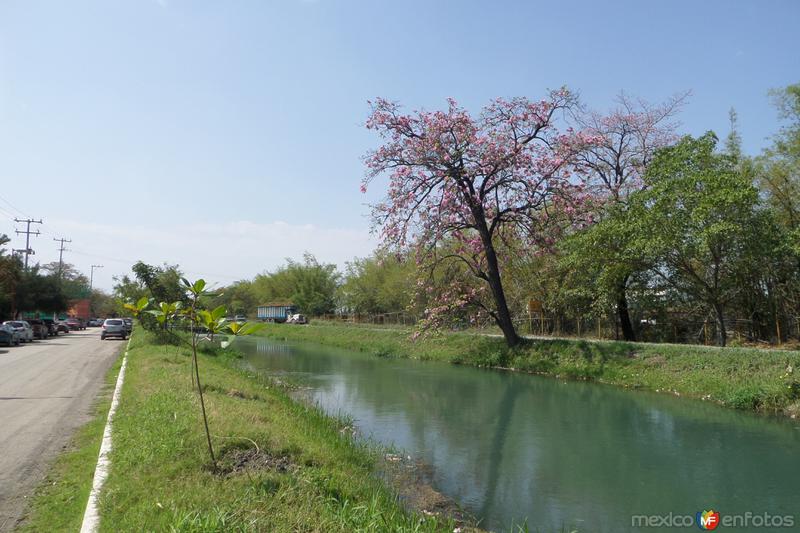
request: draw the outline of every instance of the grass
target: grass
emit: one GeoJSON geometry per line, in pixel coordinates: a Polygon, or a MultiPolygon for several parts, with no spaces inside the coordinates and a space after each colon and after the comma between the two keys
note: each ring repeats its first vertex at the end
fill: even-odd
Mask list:
{"type": "Polygon", "coordinates": [[[514,370],[573,379],[591,380],[631,388],[641,388],[711,401],[733,408],[798,417],[800,413],[800,351],[723,348],[698,346],[554,339],[544,340],[528,340],[519,347],[509,350],[502,338],[468,333],[442,333],[411,341],[409,329],[401,329],[321,323],[305,327],[282,325],[268,325],[261,334],[275,339],[318,343],[356,350],[382,357],[402,357],[514,370]]]}
{"type": "Polygon", "coordinates": [[[339,420],[323,415],[319,410],[292,401],[285,391],[265,379],[240,371],[231,356],[214,352],[201,354],[199,363],[213,440],[221,471],[213,471],[208,457],[197,394],[192,388],[188,350],[171,346],[156,346],[150,336],[140,331],[131,342],[126,378],[114,424],[110,474],[100,500],[101,531],[437,531],[453,531],[452,521],[422,516],[404,510],[398,500],[374,474],[379,453],[350,438],[339,420]]]}
{"type": "Polygon", "coordinates": [[[25,518],[18,530],[24,532],[59,531],[79,531],[93,480],[94,473],[111,398],[122,359],[120,356],[106,375],[104,387],[95,405],[92,419],[76,432],[65,452],[61,453],[36,491],[25,518]]]}

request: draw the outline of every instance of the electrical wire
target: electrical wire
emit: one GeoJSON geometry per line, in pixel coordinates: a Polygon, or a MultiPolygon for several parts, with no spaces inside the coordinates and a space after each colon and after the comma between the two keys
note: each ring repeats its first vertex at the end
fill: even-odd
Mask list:
{"type": "MultiPolygon", "coordinates": [[[[71,248],[69,252],[79,255],[101,259],[105,261],[114,262],[131,266],[139,261],[130,259],[117,257],[113,257],[81,251],[71,248]]],[[[0,204],[0,213],[8,217],[10,221],[15,222],[15,219],[21,216],[28,218],[33,218],[17,207],[1,195],[0,200],[13,210],[11,212],[0,204]],[[12,212],[15,211],[18,215],[12,212]]],[[[244,278],[227,275],[207,273],[180,269],[185,273],[204,277],[231,280],[232,281],[239,281],[244,278]]],[[[39,231],[42,235],[57,238],[54,234],[43,228],[39,231]]]]}

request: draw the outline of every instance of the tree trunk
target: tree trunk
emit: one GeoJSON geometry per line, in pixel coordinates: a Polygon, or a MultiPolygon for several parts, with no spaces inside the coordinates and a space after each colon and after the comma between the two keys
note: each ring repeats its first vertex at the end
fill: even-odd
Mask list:
{"type": "MultiPolygon", "coordinates": [[[[515,330],[507,304],[503,289],[500,283],[499,275],[497,275],[494,283],[490,282],[496,306],[496,321],[503,333],[506,342],[509,347],[514,347],[520,343],[521,339],[515,330]]],[[[490,279],[493,277],[491,273],[489,275],[490,279]]]]}
{"type": "Polygon", "coordinates": [[[521,339],[515,330],[510,314],[502,285],[497,257],[490,239],[484,239],[484,243],[487,259],[487,267],[488,281],[494,298],[496,309],[496,315],[495,320],[502,331],[506,342],[509,347],[514,347],[520,343],[521,339]]]}
{"type": "Polygon", "coordinates": [[[636,342],[636,336],[631,322],[626,294],[626,287],[628,276],[625,276],[618,287],[617,298],[617,310],[624,341],[636,342]]]}
{"type": "Polygon", "coordinates": [[[509,347],[513,347],[521,343],[521,339],[515,330],[510,314],[502,285],[497,255],[493,245],[492,237],[482,205],[473,205],[471,209],[486,256],[487,262],[487,273],[486,277],[491,289],[496,309],[495,320],[502,331],[506,342],[509,347]]]}
{"type": "Polygon", "coordinates": [[[715,311],[717,330],[717,344],[723,348],[726,344],[726,340],[727,336],[726,332],[724,315],[722,306],[719,304],[714,304],[713,306],[715,311]]]}

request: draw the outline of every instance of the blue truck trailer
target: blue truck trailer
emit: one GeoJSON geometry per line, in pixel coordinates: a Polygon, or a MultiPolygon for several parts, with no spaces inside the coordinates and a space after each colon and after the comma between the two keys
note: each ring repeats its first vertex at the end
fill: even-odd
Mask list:
{"type": "Polygon", "coordinates": [[[289,316],[297,312],[297,308],[294,304],[286,302],[280,302],[276,303],[268,303],[257,307],[257,318],[260,320],[270,322],[285,322],[289,316]]]}

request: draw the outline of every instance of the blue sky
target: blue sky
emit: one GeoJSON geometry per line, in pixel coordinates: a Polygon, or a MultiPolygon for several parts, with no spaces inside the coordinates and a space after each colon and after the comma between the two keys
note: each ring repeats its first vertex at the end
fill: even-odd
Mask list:
{"type": "Polygon", "coordinates": [[[90,264],[105,264],[96,274],[97,285],[110,289],[113,275],[127,271],[130,260],[179,262],[190,273],[224,283],[262,271],[309,250],[323,260],[340,263],[371,249],[365,203],[377,199],[380,191],[360,194],[361,157],[377,140],[363,128],[368,99],[383,95],[412,107],[436,108],[451,96],[475,111],[495,96],[541,97],[547,89],[566,85],[580,92],[586,104],[605,110],[620,90],[656,102],[684,89],[694,93],[680,117],[686,133],[698,134],[710,129],[727,134],[729,107],[737,109],[745,150],[756,154],[779,125],[766,91],[800,81],[797,29],[800,25],[800,1],[541,2],[375,1],[290,0],[265,2],[151,0],[45,2],[0,0],[0,232],[14,233],[13,216],[30,215],[46,222],[33,244],[42,263],[58,258],[54,236],[73,238],[66,259],[87,272],[90,264]]]}

